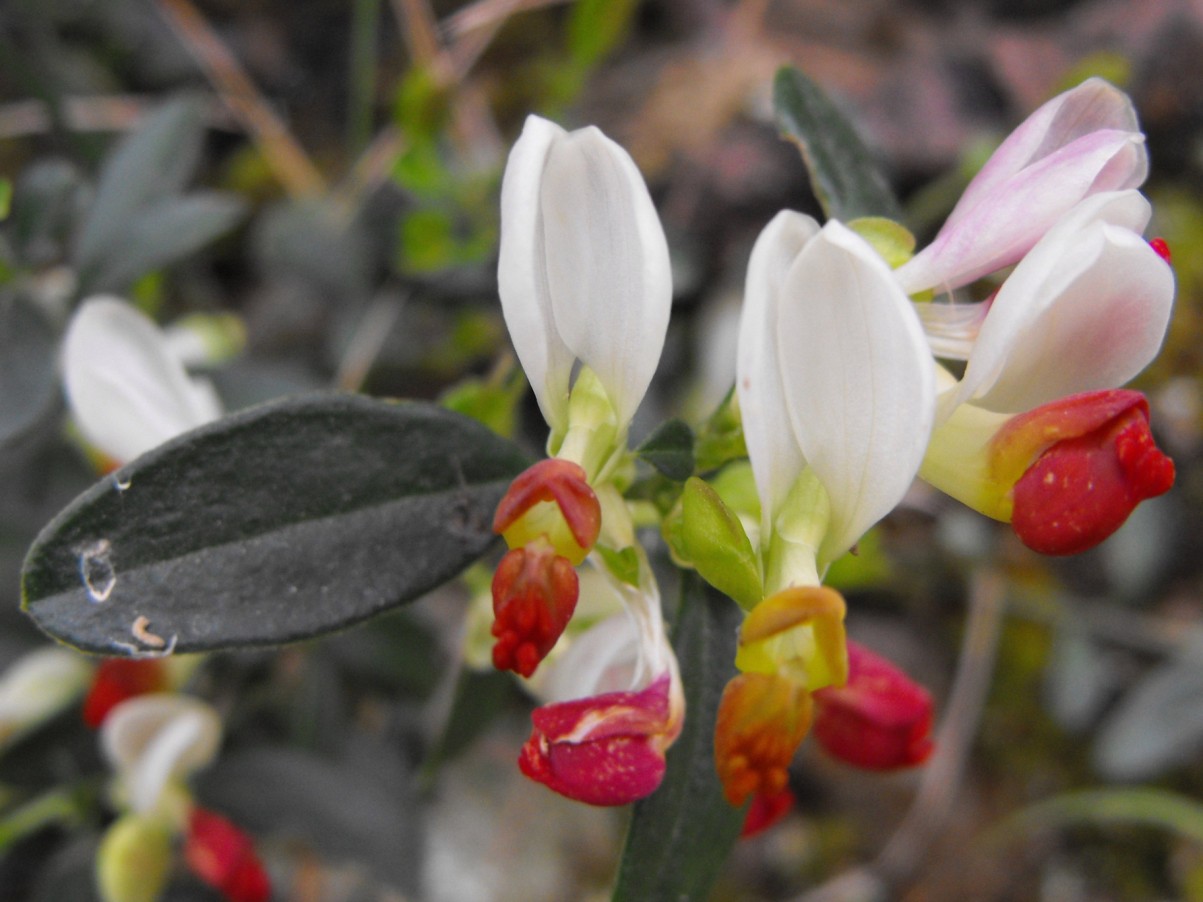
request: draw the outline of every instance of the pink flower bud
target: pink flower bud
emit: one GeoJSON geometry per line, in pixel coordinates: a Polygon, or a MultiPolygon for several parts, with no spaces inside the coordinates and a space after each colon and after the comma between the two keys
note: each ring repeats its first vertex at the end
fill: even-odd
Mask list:
{"type": "Polygon", "coordinates": [[[887,770],[921,764],[929,757],[933,747],[929,735],[933,718],[932,701],[927,691],[890,662],[856,643],[848,641],[849,675],[845,686],[825,688],[814,693],[816,709],[814,734],[828,754],[855,766],[875,770],[887,770]]]}
{"type": "Polygon", "coordinates": [[[594,805],[609,806],[628,804],[651,794],[661,783],[665,769],[664,753],[680,732],[681,720],[670,715],[670,674],[664,674],[642,691],[612,692],[588,698],[545,705],[532,713],[533,730],[521,752],[518,763],[524,775],[569,798],[594,805]]]}

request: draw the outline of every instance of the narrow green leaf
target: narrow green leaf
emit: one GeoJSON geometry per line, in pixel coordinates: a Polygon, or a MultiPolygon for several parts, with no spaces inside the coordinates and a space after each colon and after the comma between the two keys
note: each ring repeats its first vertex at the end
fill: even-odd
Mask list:
{"type": "Polygon", "coordinates": [[[795,68],[783,67],[776,75],[774,86],[774,106],[779,126],[784,136],[798,145],[810,174],[812,187],[827,216],[846,222],[859,217],[880,216],[896,220],[901,218],[901,211],[886,179],[852,126],[816,83],[795,68]]]}
{"type": "Polygon", "coordinates": [[[195,252],[234,227],[244,214],[245,206],[237,196],[216,192],[198,192],[187,196],[170,198],[147,207],[136,215],[127,232],[97,269],[89,285],[91,291],[124,291],[140,276],[175,262],[195,252]]]}
{"type": "Polygon", "coordinates": [[[741,830],[745,812],[731,807],[724,798],[714,765],[713,738],[718,704],[727,681],[735,674],[734,659],[740,611],[727,599],[707,589],[695,575],[687,573],[682,576],[681,602],[673,637],[686,695],[686,719],[682,733],[668,753],[665,780],[654,794],[635,805],[612,902],[673,902],[706,898],[741,830]]]}
{"type": "Polygon", "coordinates": [[[694,438],[692,429],[681,419],[671,419],[659,426],[637,449],[637,454],[669,479],[679,482],[683,481],[693,474],[695,463],[693,446],[694,438]]]}
{"type": "Polygon", "coordinates": [[[74,261],[77,269],[86,274],[105,263],[110,252],[123,241],[140,208],[180,192],[191,175],[199,158],[203,124],[202,109],[194,99],[178,99],[167,104],[152,114],[118,145],[103,167],[95,198],[79,236],[74,261]]]}
{"type": "Polygon", "coordinates": [[[530,463],[515,447],[468,419],[427,403],[394,404],[357,396],[317,395],[252,408],[194,431],[140,457],[85,492],[44,529],[27,555],[23,573],[23,608],[51,635],[82,650],[122,655],[173,650],[184,652],[280,643],[320,635],[413,599],[457,574],[492,544],[491,513],[510,481],[530,463]]]}
{"type": "Polygon", "coordinates": [[[694,477],[687,480],[681,499],[682,513],[679,536],[681,547],[674,549],[693,565],[705,581],[749,609],[763,599],[763,589],[756,554],[738,517],[727,507],[714,489],[703,480],[694,477]]]}
{"type": "Polygon", "coordinates": [[[1062,794],[1023,808],[990,832],[989,839],[996,843],[1030,835],[1033,830],[1068,827],[1078,825],[1134,824],[1164,829],[1199,843],[1203,842],[1203,806],[1196,800],[1165,790],[1150,788],[1122,788],[1078,791],[1062,794]]]}
{"type": "Polygon", "coordinates": [[[18,438],[55,410],[58,400],[58,383],[56,371],[56,353],[58,338],[54,329],[38,309],[23,297],[6,292],[0,294],[0,447],[18,438]]]}

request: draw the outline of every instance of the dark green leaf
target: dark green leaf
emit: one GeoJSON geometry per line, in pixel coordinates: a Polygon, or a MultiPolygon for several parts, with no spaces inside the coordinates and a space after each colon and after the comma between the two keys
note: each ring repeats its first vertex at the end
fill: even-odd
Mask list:
{"type": "Polygon", "coordinates": [[[635,806],[613,898],[614,902],[674,902],[705,899],[741,831],[745,812],[731,807],[725,800],[714,766],[713,739],[717,707],[724,687],[735,671],[736,632],[742,615],[732,601],[706,588],[696,574],[683,574],[681,604],[673,636],[686,694],[687,715],[682,733],[667,755],[667,770],[663,783],[655,793],[635,806]]]}
{"type": "Polygon", "coordinates": [[[867,216],[879,216],[897,220],[901,218],[901,211],[886,179],[851,125],[821,89],[797,69],[784,67],[778,71],[774,85],[774,106],[779,125],[784,136],[798,145],[810,174],[812,187],[827,216],[844,221],[867,216]]]}
{"type": "Polygon", "coordinates": [[[693,432],[685,422],[679,419],[672,419],[660,425],[637,449],[638,455],[649,463],[665,476],[677,482],[683,481],[693,474],[695,462],[693,449],[694,441],[693,432]]]}
{"type": "Polygon", "coordinates": [[[14,188],[12,211],[8,224],[11,228],[14,248],[24,264],[37,267],[60,263],[67,253],[66,248],[77,216],[87,192],[77,171],[67,162],[52,160],[34,164],[21,174],[14,188]]]}
{"type": "Polygon", "coordinates": [[[0,296],[0,447],[25,433],[55,408],[58,397],[56,366],[57,334],[40,311],[24,298],[3,292],[0,296]]]}
{"type": "Polygon", "coordinates": [[[88,287],[94,291],[119,291],[127,289],[138,277],[188,256],[234,227],[244,214],[244,204],[236,196],[215,192],[197,193],[188,196],[168,198],[144,209],[137,214],[128,231],[113,251],[99,266],[88,287]]]}
{"type": "Polygon", "coordinates": [[[140,208],[179,193],[192,173],[199,157],[203,123],[202,110],[198,102],[188,99],[178,99],[167,104],[148,117],[137,129],[123,140],[107,161],[101,173],[96,196],[79,236],[75,256],[76,266],[84,275],[105,264],[110,253],[124,242],[140,208]]]}
{"type": "Polygon", "coordinates": [[[140,457],[85,492],[45,528],[26,557],[23,575],[23,607],[43,629],[61,640],[89,651],[118,655],[156,651],[157,636],[181,652],[280,643],[325,633],[415,598],[457,574],[492,544],[491,513],[510,481],[530,463],[515,447],[468,419],[432,405],[388,403],[357,396],[318,395],[255,407],[194,431],[140,457]]]}

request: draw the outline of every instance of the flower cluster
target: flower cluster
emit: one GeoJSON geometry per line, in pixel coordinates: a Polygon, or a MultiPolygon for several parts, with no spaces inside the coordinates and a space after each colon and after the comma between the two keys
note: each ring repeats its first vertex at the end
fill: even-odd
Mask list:
{"type": "MultiPolygon", "coordinates": [[[[883,220],[827,221],[784,210],[760,234],[749,261],[738,343],[735,391],[754,489],[733,500],[695,476],[664,530],[676,556],[744,608],[734,677],[720,702],[715,740],[716,767],[733,806],[755,798],[749,826],[764,824],[789,805],[787,767],[808,731],[835,756],[860,767],[883,769],[921,764],[931,752],[931,697],[893,664],[844,638],[845,599],[823,581],[829,567],[900,501],[916,475],[990,517],[1009,522],[1021,541],[1042,554],[1071,554],[1091,548],[1116,530],[1139,502],[1169,490],[1174,465],[1153,443],[1145,398],[1118,387],[1141,371],[1158,351],[1168,324],[1175,286],[1164,243],[1143,238],[1151,208],[1137,189],[1148,172],[1144,141],[1126,95],[1094,78],[1042,106],[1003,143],[970,185],[932,243],[918,253],[903,227],[883,220]],[[983,301],[966,294],[982,283],[995,287],[983,301]],[[960,379],[940,361],[964,361],[960,379]]],[[[674,658],[664,638],[657,591],[622,495],[628,471],[627,427],[649,384],[663,344],[671,292],[666,243],[644,184],[627,154],[593,128],[569,133],[532,116],[510,158],[503,188],[499,291],[513,342],[550,429],[549,456],[518,478],[498,507],[495,526],[509,546],[492,583],[496,666],[530,677],[565,634],[581,591],[577,568],[585,564],[604,574],[637,626],[587,633],[551,664],[573,690],[534,714],[534,733],[521,754],[522,771],[563,794],[599,805],[646,796],[661,780],[664,750],[679,731],[683,711],[674,658]],[[634,575],[613,563],[624,555],[637,561],[634,575]]]]}
{"type": "Polygon", "coordinates": [[[572,695],[551,694],[552,702],[534,713],[532,734],[519,759],[523,773],[567,796],[598,805],[626,804],[653,791],[664,773],[664,753],[680,731],[685,710],[676,661],[664,634],[658,588],[620,492],[627,472],[627,429],[656,369],[667,328],[672,292],[667,242],[645,184],[628,154],[594,127],[570,133],[532,115],[509,158],[503,181],[499,289],[504,314],[514,345],[550,429],[549,456],[516,478],[496,510],[494,528],[510,546],[492,578],[494,665],[530,678],[564,633],[577,605],[581,587],[576,568],[589,559],[623,600],[629,629],[600,626],[580,643],[608,665],[589,668],[589,680],[570,680],[572,695]]]}

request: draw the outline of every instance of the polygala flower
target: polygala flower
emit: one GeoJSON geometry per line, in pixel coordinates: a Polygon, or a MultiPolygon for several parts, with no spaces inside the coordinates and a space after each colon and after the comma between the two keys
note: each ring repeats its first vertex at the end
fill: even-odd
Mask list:
{"type": "Polygon", "coordinates": [[[606,568],[598,568],[603,582],[590,581],[589,591],[614,593],[622,599],[624,609],[598,622],[573,639],[531,684],[531,689],[549,702],[532,713],[532,732],[518,760],[523,774],[568,797],[595,805],[623,805],[650,794],[664,778],[665,754],[680,733],[684,716],[684,699],[676,660],[664,632],[659,591],[643,550],[633,545],[639,570],[638,585],[616,579],[606,568]]]}
{"type": "Polygon", "coordinates": [[[920,304],[931,331],[942,334],[941,355],[968,361],[960,381],[943,371],[937,427],[921,471],[923,478],[982,513],[1011,523],[1024,543],[1045,554],[1071,554],[1093,547],[1117,529],[1140,501],[1167,491],[1174,481],[1173,463],[1156,448],[1149,431],[1147,403],[1137,393],[1112,391],[1142,370],[1158,353],[1169,322],[1174,292],[1174,277],[1165,256],[1141,236],[1150,216],[1149,204],[1137,191],[1101,192],[1082,201],[1061,218],[1017,265],[992,299],[982,303],[976,327],[955,338],[949,325],[959,305],[920,304]]]}
{"type": "Polygon", "coordinates": [[[1011,522],[1022,541],[1039,552],[1065,555],[1090,548],[1112,533],[1140,501],[1166,491],[1173,482],[1173,464],[1152,445],[1146,408],[1105,429],[1097,419],[1118,402],[1108,393],[1136,375],[1157,355],[1168,325],[1175,290],[1168,249],[1162,240],[1142,237],[1151,215],[1149,204],[1136,190],[1149,172],[1144,140],[1129,98],[1097,77],[1055,97],[1030,116],[1001,144],[966,190],[933,242],[895,271],[906,292],[922,297],[950,292],[1011,265],[1015,267],[992,297],[980,303],[918,303],[935,355],[967,363],[960,381],[943,370],[935,432],[921,474],[926,480],[985,514],[1011,522]]]}
{"type": "Polygon", "coordinates": [[[625,453],[628,425],[655,372],[665,337],[671,302],[671,273],[666,239],[644,182],[628,153],[593,127],[569,133],[547,120],[531,115],[509,158],[502,184],[499,290],[505,320],[515,349],[550,429],[548,448],[551,458],[535,465],[516,479],[497,509],[494,527],[511,548],[493,578],[495,665],[530,677],[560,636],[574,611],[579,589],[574,571],[598,541],[602,511],[596,492],[625,453]]]}
{"type": "Polygon", "coordinates": [[[221,739],[221,722],[213,708],[199,699],[176,693],[153,693],[130,698],[113,709],[102,723],[100,737],[104,754],[118,774],[118,793],[132,811],[144,815],[159,812],[175,815],[187,777],[214,761],[221,739]]]}
{"type": "Polygon", "coordinates": [[[915,476],[929,439],[934,407],[933,365],[919,319],[886,263],[858,233],[835,220],[822,227],[802,214],[784,211],[768,224],[756,243],[750,260],[739,340],[736,386],[747,447],[761,508],[758,559],[763,585],[741,628],[736,665],[743,672],[731,681],[721,700],[715,739],[716,764],[729,802],[737,806],[750,797],[774,798],[786,790],[787,768],[811,723],[814,692],[844,683],[848,673],[843,597],[820,583],[829,565],[897,504],[915,476]]]}
{"type": "Polygon", "coordinates": [[[134,696],[114,706],[99,728],[103,753],[117,774],[112,798],[123,812],[105,833],[97,854],[97,885],[104,902],[156,902],[170,877],[174,840],[182,836],[184,861],[197,876],[232,902],[265,902],[271,895],[270,883],[249,837],[228,820],[195,805],[187,787],[188,777],[214,760],[221,740],[222,725],[216,711],[201,699],[176,693],[162,692],[134,696]]]}
{"type": "Polygon", "coordinates": [[[619,805],[653,792],[663,776],[665,752],[680,732],[685,707],[675,659],[664,636],[658,588],[635,534],[631,516],[614,481],[627,458],[628,426],[656,370],[666,334],[672,291],[667,242],[645,184],[628,154],[593,126],[569,133],[542,118],[531,116],[510,155],[502,183],[499,293],[510,337],[549,428],[548,457],[516,478],[496,509],[493,527],[509,546],[492,579],[494,665],[534,680],[549,702],[532,714],[533,729],[518,761],[525,775],[568,797],[596,805],[619,805]],[[566,631],[581,593],[577,568],[587,560],[610,581],[626,609],[621,621],[607,620],[577,638],[554,662],[555,674],[535,673],[566,631]],[[611,569],[618,558],[627,562],[621,575],[611,569]],[[629,570],[631,560],[638,565],[635,580],[629,570]]]}
{"type": "Polygon", "coordinates": [[[61,353],[61,367],[68,405],[84,439],[115,464],[125,463],[175,436],[220,417],[223,409],[210,381],[188,375],[171,338],[150,319],[123,300],[108,295],[86,299],[75,312],[66,330],[61,353]]]}

